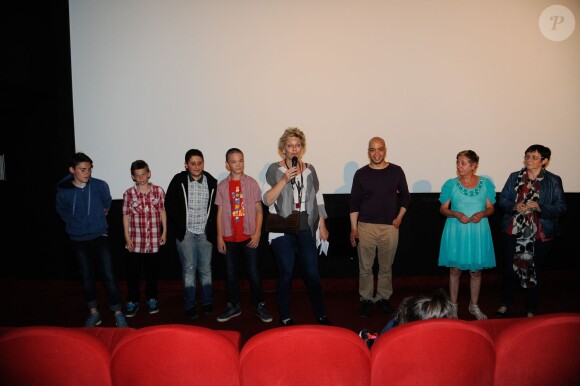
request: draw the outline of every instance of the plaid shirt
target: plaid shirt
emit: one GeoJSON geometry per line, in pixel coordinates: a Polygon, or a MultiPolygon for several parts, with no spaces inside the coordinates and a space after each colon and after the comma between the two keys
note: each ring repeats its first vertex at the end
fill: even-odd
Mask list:
{"type": "Polygon", "coordinates": [[[160,244],[161,226],[161,221],[160,212],[165,210],[164,202],[165,198],[165,193],[163,189],[156,185],[150,184],[151,188],[150,193],[141,193],[135,186],[126,190],[123,196],[123,202],[122,211],[123,215],[129,215],[129,234],[134,245],[134,252],[139,253],[154,253],[158,252],[160,244]]]}
{"type": "Polygon", "coordinates": [[[188,192],[187,223],[187,231],[197,234],[204,234],[208,215],[207,211],[209,199],[209,189],[207,179],[203,176],[197,181],[192,178],[189,179],[188,192]]]}

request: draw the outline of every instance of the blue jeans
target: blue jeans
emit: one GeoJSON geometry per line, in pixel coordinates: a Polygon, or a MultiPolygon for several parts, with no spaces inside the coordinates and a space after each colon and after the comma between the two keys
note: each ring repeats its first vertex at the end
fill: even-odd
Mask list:
{"type": "Polygon", "coordinates": [[[300,230],[298,235],[285,234],[272,240],[271,245],[276,258],[278,269],[278,279],[276,289],[277,302],[281,320],[291,318],[289,309],[290,299],[290,292],[293,275],[295,259],[298,258],[301,270],[312,304],[314,312],[317,318],[326,316],[326,311],[318,268],[318,252],[310,229],[305,230],[300,230]]]}
{"type": "Polygon", "coordinates": [[[196,306],[196,274],[199,273],[199,277],[201,288],[201,305],[207,305],[212,304],[212,273],[211,269],[212,245],[207,239],[205,234],[194,234],[188,231],[181,242],[177,239],[176,244],[182,268],[182,278],[184,286],[184,308],[186,311],[196,306]]]}
{"type": "Polygon", "coordinates": [[[243,255],[245,264],[247,276],[251,287],[252,303],[255,308],[261,303],[265,301],[259,272],[258,255],[258,249],[246,246],[251,239],[241,242],[225,242],[226,246],[225,262],[226,274],[226,278],[227,298],[228,302],[235,306],[240,303],[240,260],[243,255]]]}
{"type": "Polygon", "coordinates": [[[80,241],[71,240],[73,253],[77,260],[83,289],[83,296],[86,302],[88,308],[97,308],[96,277],[95,264],[103,282],[107,295],[108,303],[110,311],[117,311],[121,310],[121,304],[120,293],[113,270],[112,261],[112,254],[108,236],[102,236],[92,240],[80,241]]]}

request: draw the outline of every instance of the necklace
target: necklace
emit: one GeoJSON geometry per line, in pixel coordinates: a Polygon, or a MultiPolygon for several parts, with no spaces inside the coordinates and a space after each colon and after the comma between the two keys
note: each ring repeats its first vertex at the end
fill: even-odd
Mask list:
{"type": "Polygon", "coordinates": [[[467,186],[463,184],[462,185],[461,179],[460,180],[459,177],[455,183],[457,187],[461,193],[467,196],[474,196],[478,195],[481,190],[483,186],[483,180],[479,178],[479,182],[476,185],[472,186],[467,186]]]}

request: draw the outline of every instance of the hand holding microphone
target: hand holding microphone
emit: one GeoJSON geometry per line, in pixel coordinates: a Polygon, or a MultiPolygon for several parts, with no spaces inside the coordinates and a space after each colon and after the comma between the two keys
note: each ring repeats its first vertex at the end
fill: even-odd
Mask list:
{"type": "MultiPolygon", "coordinates": [[[[292,157],[291,163],[292,167],[293,168],[297,166],[298,160],[297,156],[293,156],[295,157],[292,157]]],[[[291,180],[291,184],[294,184],[295,182],[295,178],[294,176],[291,180]]]]}

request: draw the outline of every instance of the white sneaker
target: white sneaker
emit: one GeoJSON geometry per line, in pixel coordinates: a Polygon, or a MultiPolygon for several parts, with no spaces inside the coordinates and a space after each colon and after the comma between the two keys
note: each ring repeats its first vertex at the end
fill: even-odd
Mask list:
{"type": "Polygon", "coordinates": [[[452,304],[454,311],[454,319],[458,319],[458,303],[452,303],[452,304]]]}
{"type": "Polygon", "coordinates": [[[476,305],[470,303],[470,304],[468,309],[471,314],[475,316],[477,320],[483,320],[487,319],[487,316],[481,312],[480,308],[476,305]]]}

